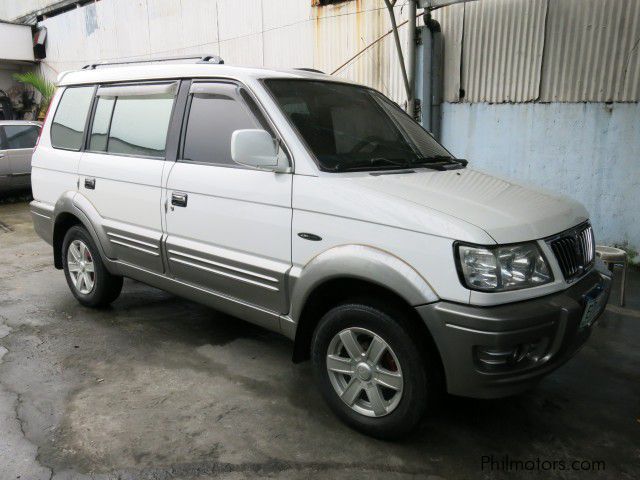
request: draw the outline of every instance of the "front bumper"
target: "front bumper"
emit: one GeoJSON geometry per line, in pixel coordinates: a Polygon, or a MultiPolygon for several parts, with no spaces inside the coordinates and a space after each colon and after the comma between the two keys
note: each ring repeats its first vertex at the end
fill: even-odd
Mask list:
{"type": "Polygon", "coordinates": [[[431,332],[442,359],[448,392],[457,395],[479,398],[495,398],[515,394],[531,388],[544,376],[560,366],[572,357],[579,350],[589,337],[593,323],[580,327],[587,301],[586,296],[592,292],[602,291],[593,320],[597,319],[603,311],[610,292],[611,278],[602,271],[594,269],[581,280],[563,292],[525,301],[493,307],[482,307],[442,302],[417,307],[417,311],[431,332]]]}

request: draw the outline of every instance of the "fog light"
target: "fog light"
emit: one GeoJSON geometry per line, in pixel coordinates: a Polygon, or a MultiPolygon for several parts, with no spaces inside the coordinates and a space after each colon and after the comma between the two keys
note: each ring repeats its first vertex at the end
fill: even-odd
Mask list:
{"type": "Polygon", "coordinates": [[[476,361],[479,367],[484,370],[501,370],[526,366],[541,360],[546,352],[548,341],[544,337],[533,342],[518,344],[511,346],[500,347],[482,346],[475,347],[475,355],[476,361]]]}

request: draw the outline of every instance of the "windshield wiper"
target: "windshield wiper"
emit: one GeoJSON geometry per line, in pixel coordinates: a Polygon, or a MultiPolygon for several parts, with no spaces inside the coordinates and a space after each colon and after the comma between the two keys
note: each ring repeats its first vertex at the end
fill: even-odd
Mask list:
{"type": "Polygon", "coordinates": [[[367,162],[357,163],[352,165],[342,166],[337,165],[331,169],[336,172],[355,171],[378,170],[393,168],[394,169],[404,169],[412,167],[407,161],[391,159],[384,157],[374,157],[367,162]]]}
{"type": "Polygon", "coordinates": [[[464,159],[458,159],[448,156],[433,156],[431,157],[420,157],[415,159],[411,164],[412,167],[418,166],[441,171],[460,169],[467,167],[468,161],[464,159]]]}
{"type": "Polygon", "coordinates": [[[404,161],[389,159],[385,157],[375,157],[370,159],[370,164],[373,165],[377,163],[384,163],[396,166],[402,167],[404,168],[409,166],[409,164],[405,161],[404,161]]]}

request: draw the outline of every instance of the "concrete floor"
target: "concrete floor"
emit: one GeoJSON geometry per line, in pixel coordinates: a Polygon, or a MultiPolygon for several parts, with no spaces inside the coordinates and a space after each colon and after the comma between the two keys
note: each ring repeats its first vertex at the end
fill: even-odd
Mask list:
{"type": "Polygon", "coordinates": [[[396,444],[375,440],[352,431],[333,417],[315,389],[308,364],[291,364],[291,344],[282,337],[149,287],[128,280],[118,301],[108,310],[94,311],[79,306],[68,290],[62,273],[53,268],[50,248],[33,233],[26,203],[0,205],[0,220],[10,227],[10,232],[0,226],[0,479],[194,479],[264,477],[287,478],[504,478],[505,473],[481,469],[482,456],[539,461],[604,460],[604,472],[526,471],[508,475],[525,478],[640,478],[640,275],[633,273],[628,286],[628,308],[609,307],[587,345],[573,360],[543,381],[535,391],[518,397],[489,402],[448,397],[414,436],[396,444]]]}

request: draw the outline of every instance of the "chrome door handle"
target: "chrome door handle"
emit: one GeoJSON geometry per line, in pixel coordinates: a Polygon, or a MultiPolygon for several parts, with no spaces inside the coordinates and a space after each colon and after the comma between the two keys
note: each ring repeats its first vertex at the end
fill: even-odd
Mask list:
{"type": "Polygon", "coordinates": [[[174,192],[173,191],[171,198],[171,204],[174,206],[182,207],[186,207],[187,205],[188,200],[188,196],[186,193],[174,192]]]}
{"type": "Polygon", "coordinates": [[[96,181],[95,178],[85,178],[84,184],[86,189],[91,189],[91,190],[95,189],[95,185],[96,181]]]}

